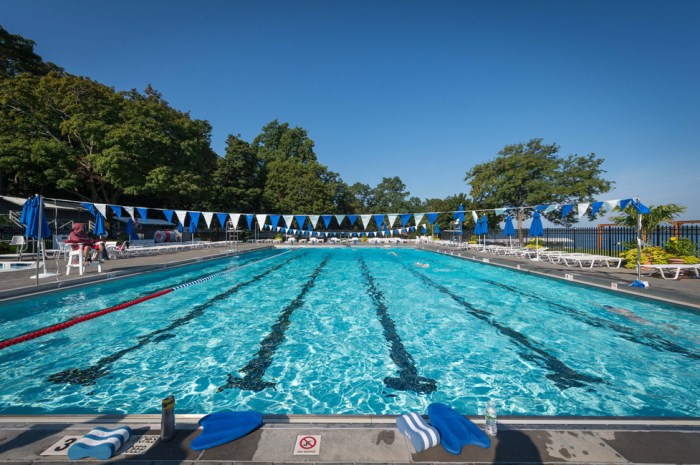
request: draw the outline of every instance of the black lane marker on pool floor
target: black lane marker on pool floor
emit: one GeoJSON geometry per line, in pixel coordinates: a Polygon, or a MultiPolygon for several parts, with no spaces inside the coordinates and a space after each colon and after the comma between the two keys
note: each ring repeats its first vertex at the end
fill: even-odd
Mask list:
{"type": "Polygon", "coordinates": [[[399,377],[387,377],[383,380],[385,385],[390,388],[403,391],[413,391],[417,393],[430,393],[436,391],[437,387],[436,380],[419,376],[415,363],[410,353],[409,354],[405,348],[400,337],[397,332],[395,324],[389,314],[383,293],[378,289],[368,267],[362,258],[358,257],[359,264],[366,284],[368,293],[375,304],[377,315],[382,326],[384,336],[389,346],[390,357],[399,369],[399,377]]]}
{"type": "Polygon", "coordinates": [[[140,337],[138,343],[107,356],[85,369],[78,368],[68,369],[49,376],[48,381],[57,384],[64,383],[86,385],[94,385],[97,379],[106,376],[109,372],[106,368],[109,364],[114,363],[125,355],[141,348],[152,342],[160,342],[169,338],[166,334],[200,316],[213,304],[230,297],[241,289],[258,281],[267,275],[300,258],[300,255],[289,259],[255,276],[249,280],[238,284],[226,291],[213,297],[205,302],[197,305],[184,316],[175,320],[168,326],[140,337]]]}
{"type": "Polygon", "coordinates": [[[640,339],[633,328],[629,327],[601,318],[593,316],[581,311],[541,297],[533,293],[526,292],[513,286],[489,280],[482,280],[491,285],[502,288],[519,295],[536,299],[544,302],[553,307],[558,308],[575,317],[580,321],[595,327],[607,328],[620,333],[618,336],[631,342],[647,346],[661,352],[665,351],[670,352],[678,353],[693,359],[700,359],[700,355],[696,354],[677,344],[653,333],[646,331],[640,335],[646,339],[640,339]]]}
{"type": "Polygon", "coordinates": [[[260,348],[254,357],[238,372],[244,374],[243,379],[228,373],[227,383],[219,387],[217,392],[221,392],[226,389],[233,388],[258,392],[268,388],[275,389],[275,383],[263,381],[263,376],[271,364],[276,351],[285,339],[285,333],[289,326],[293,312],[304,304],[304,298],[313,286],[316,279],[331,258],[327,255],[311,275],[299,294],[291,303],[280,312],[276,323],[272,326],[271,331],[260,343],[260,348]]]}
{"type": "Polygon", "coordinates": [[[489,324],[502,334],[511,339],[515,344],[527,349],[529,352],[520,352],[520,356],[524,359],[535,363],[549,370],[551,373],[544,375],[549,379],[561,390],[573,387],[585,387],[587,383],[604,383],[605,381],[601,378],[580,373],[567,366],[564,362],[554,357],[544,350],[538,347],[523,334],[518,331],[503,325],[494,319],[491,313],[477,308],[461,297],[453,293],[446,287],[433,281],[427,276],[402,264],[404,268],[432,287],[449,296],[455,301],[461,305],[473,316],[489,324]]]}

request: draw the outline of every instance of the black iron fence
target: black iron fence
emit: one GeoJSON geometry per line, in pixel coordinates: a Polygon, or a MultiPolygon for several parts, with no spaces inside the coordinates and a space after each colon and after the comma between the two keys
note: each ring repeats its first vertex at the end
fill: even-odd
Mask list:
{"type": "MultiPolygon", "coordinates": [[[[538,239],[550,249],[574,252],[582,252],[617,256],[631,245],[636,243],[636,228],[619,226],[601,225],[599,227],[583,228],[546,228],[544,237],[538,239]]],[[[663,247],[672,237],[687,238],[696,245],[696,250],[700,242],[700,224],[688,224],[680,226],[658,226],[641,238],[648,245],[663,247]]],[[[527,231],[525,230],[525,240],[532,239],[527,237],[527,231]]]]}

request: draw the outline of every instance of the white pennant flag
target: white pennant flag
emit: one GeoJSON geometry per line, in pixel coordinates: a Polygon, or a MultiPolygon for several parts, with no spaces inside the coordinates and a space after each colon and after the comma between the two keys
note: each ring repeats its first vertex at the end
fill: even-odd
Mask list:
{"type": "Polygon", "coordinates": [[[94,205],[96,208],[104,218],[107,218],[106,211],[106,204],[101,204],[95,203],[94,205]]]}
{"type": "Polygon", "coordinates": [[[425,213],[415,213],[414,216],[414,218],[416,226],[419,226],[421,222],[425,215],[425,213]]]}
{"type": "Polygon", "coordinates": [[[134,213],[134,207],[130,207],[124,206],[123,208],[130,216],[133,220],[135,220],[134,213]]]}
{"type": "Polygon", "coordinates": [[[610,200],[604,201],[604,203],[606,207],[607,210],[610,211],[619,205],[620,199],[615,199],[617,200],[610,200]]]}
{"type": "Polygon", "coordinates": [[[476,222],[480,219],[478,219],[478,215],[476,211],[471,211],[471,215],[472,215],[474,221],[476,222]]]}
{"type": "Polygon", "coordinates": [[[267,214],[257,214],[256,217],[260,230],[263,230],[264,225],[267,218],[267,214]]]}
{"type": "Polygon", "coordinates": [[[309,215],[308,217],[312,225],[312,228],[315,229],[318,221],[320,217],[320,215],[309,215]]]}
{"type": "Polygon", "coordinates": [[[175,212],[178,219],[180,223],[181,223],[184,227],[185,223],[187,212],[186,210],[176,210],[175,212]]]}
{"type": "Polygon", "coordinates": [[[497,215],[501,215],[505,213],[507,210],[507,208],[498,208],[494,210],[497,215]]]}
{"type": "Polygon", "coordinates": [[[391,229],[394,225],[395,221],[398,216],[398,214],[387,214],[387,215],[389,222],[389,226],[391,229]]]}
{"type": "Polygon", "coordinates": [[[346,215],[335,215],[336,221],[337,219],[339,226],[345,218],[346,215]]]}
{"type": "Polygon", "coordinates": [[[360,218],[363,224],[365,230],[366,229],[367,229],[372,216],[371,214],[367,214],[365,215],[360,215],[360,218]]]}
{"type": "Polygon", "coordinates": [[[547,213],[548,213],[557,209],[561,206],[559,205],[551,205],[547,206],[544,212],[547,213]]]}
{"type": "Polygon", "coordinates": [[[591,203],[579,203],[577,207],[578,209],[578,214],[579,216],[583,216],[586,212],[590,204],[591,203]]]}
{"type": "Polygon", "coordinates": [[[238,226],[239,221],[241,214],[239,213],[230,213],[229,216],[233,229],[236,230],[238,226]]]}
{"type": "Polygon", "coordinates": [[[294,217],[292,216],[294,215],[283,215],[283,219],[285,223],[287,228],[291,228],[292,222],[294,217]]]}
{"type": "Polygon", "coordinates": [[[207,228],[210,228],[210,226],[214,213],[212,212],[201,212],[207,226],[207,228]]]}

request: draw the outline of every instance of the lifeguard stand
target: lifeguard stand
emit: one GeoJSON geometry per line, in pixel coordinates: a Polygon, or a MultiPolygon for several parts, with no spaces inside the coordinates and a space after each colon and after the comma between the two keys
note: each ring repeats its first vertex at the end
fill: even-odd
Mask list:
{"type": "Polygon", "coordinates": [[[231,245],[235,248],[239,242],[239,236],[240,230],[236,229],[236,225],[235,227],[230,220],[226,222],[226,241],[227,245],[231,245]]]}

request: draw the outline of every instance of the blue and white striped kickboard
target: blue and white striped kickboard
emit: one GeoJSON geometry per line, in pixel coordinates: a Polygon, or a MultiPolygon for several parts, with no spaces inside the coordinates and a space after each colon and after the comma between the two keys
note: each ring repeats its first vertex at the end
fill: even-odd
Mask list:
{"type": "Polygon", "coordinates": [[[438,431],[434,428],[428,425],[422,417],[416,413],[412,412],[397,417],[396,421],[399,431],[408,437],[416,451],[420,452],[428,448],[436,446],[440,443],[440,436],[438,431]]]}
{"type": "Polygon", "coordinates": [[[79,460],[86,457],[93,457],[102,460],[106,460],[110,458],[127,442],[131,435],[131,429],[127,426],[114,429],[110,429],[102,427],[96,427],[82,438],[74,443],[68,450],[68,457],[72,460],[79,460]]]}

